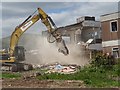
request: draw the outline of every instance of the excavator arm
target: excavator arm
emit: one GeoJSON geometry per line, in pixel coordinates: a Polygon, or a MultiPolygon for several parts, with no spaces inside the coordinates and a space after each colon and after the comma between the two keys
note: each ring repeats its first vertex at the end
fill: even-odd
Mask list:
{"type": "Polygon", "coordinates": [[[62,37],[59,33],[55,32],[57,31],[57,27],[56,26],[50,17],[40,8],[38,8],[38,14],[32,15],[31,15],[20,25],[16,27],[14,32],[12,33],[10,41],[10,48],[9,53],[11,57],[14,56],[15,47],[17,46],[18,42],[19,39],[22,34],[27,30],[40,19],[41,19],[42,23],[46,26],[48,31],[55,39],[57,44],[58,44],[59,50],[61,52],[65,55],[67,55],[69,53],[64,41],[62,38],[62,37]]]}

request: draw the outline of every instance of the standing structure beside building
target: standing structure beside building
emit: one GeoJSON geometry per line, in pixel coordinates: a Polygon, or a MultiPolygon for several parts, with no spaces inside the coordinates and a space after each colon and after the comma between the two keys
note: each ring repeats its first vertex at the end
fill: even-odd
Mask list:
{"type": "MultiPolygon", "coordinates": [[[[93,40],[97,39],[101,39],[101,32],[100,25],[101,25],[100,21],[96,21],[95,18],[96,17],[86,16],[82,16],[84,17],[77,18],[76,22],[77,20],[77,22],[73,24],[61,27],[60,26],[57,30],[57,32],[62,33],[60,34],[64,37],[63,38],[71,39],[67,41],[70,41],[71,44],[77,44],[81,42],[85,43],[90,39],[95,39],[93,40]]],[[[45,35],[47,34],[47,31],[43,31],[42,34],[45,35]]]]}
{"type": "Polygon", "coordinates": [[[102,35],[102,41],[103,53],[108,53],[112,55],[117,58],[120,58],[120,12],[114,12],[116,13],[112,13],[104,15],[101,16],[101,21],[102,35]]]}

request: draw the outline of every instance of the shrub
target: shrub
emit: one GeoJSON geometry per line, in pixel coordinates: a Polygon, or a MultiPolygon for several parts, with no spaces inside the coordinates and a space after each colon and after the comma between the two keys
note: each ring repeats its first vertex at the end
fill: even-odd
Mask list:
{"type": "Polygon", "coordinates": [[[112,56],[101,55],[97,55],[91,62],[91,65],[97,67],[103,67],[109,69],[107,68],[112,68],[112,66],[116,64],[116,61],[114,57],[112,56]]]}

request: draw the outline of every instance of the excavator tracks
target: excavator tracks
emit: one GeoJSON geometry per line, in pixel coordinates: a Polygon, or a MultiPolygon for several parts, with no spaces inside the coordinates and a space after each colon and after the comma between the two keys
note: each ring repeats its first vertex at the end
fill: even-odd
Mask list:
{"type": "Polygon", "coordinates": [[[9,71],[14,72],[27,71],[34,69],[33,68],[31,64],[17,63],[11,64],[5,63],[1,65],[0,70],[3,71],[9,71]]]}

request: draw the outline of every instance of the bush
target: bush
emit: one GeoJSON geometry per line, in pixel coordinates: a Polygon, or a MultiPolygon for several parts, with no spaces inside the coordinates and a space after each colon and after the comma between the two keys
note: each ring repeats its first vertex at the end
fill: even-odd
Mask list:
{"type": "Polygon", "coordinates": [[[112,56],[101,55],[97,55],[91,62],[91,65],[95,67],[103,67],[109,69],[107,68],[112,68],[112,66],[116,64],[116,61],[114,57],[112,56]]]}

